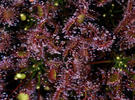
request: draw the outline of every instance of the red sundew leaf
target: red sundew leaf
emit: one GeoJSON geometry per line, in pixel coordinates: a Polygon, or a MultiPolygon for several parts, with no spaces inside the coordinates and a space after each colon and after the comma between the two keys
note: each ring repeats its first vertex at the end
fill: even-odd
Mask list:
{"type": "Polygon", "coordinates": [[[133,3],[134,0],[128,0],[127,9],[126,13],[132,13],[133,3]]]}
{"type": "Polygon", "coordinates": [[[111,74],[107,83],[109,85],[118,83],[120,80],[120,74],[118,72],[114,72],[116,73],[111,74]]]}
{"type": "Polygon", "coordinates": [[[127,8],[125,12],[124,17],[117,27],[115,28],[114,33],[116,34],[121,31],[123,31],[124,27],[128,24],[133,22],[131,22],[133,16],[133,20],[134,18],[134,10],[132,10],[133,8],[133,0],[129,0],[127,6],[127,8]]]}
{"type": "Polygon", "coordinates": [[[50,70],[48,74],[48,77],[50,82],[54,82],[56,80],[57,74],[55,69],[53,68],[51,69],[50,70]]]}
{"type": "Polygon", "coordinates": [[[132,81],[130,84],[129,83],[127,87],[133,89],[135,89],[135,85],[132,81]]]}
{"type": "Polygon", "coordinates": [[[23,0],[14,0],[13,2],[13,6],[20,7],[18,6],[24,5],[25,1],[23,0]]]}
{"type": "Polygon", "coordinates": [[[62,93],[63,89],[64,88],[61,88],[57,90],[54,95],[52,99],[53,100],[59,100],[60,94],[62,93]]]}
{"type": "MultiPolygon", "coordinates": [[[[10,43],[11,37],[10,35],[3,32],[3,33],[0,34],[0,52],[2,52],[6,50],[8,48],[9,48],[11,41],[10,43]]],[[[0,31],[1,33],[1,29],[0,31]]]]}
{"type": "Polygon", "coordinates": [[[69,73],[66,73],[65,77],[66,83],[66,85],[69,85],[69,73]]]}
{"type": "Polygon", "coordinates": [[[113,1],[111,0],[100,0],[96,1],[98,2],[97,6],[101,7],[102,6],[109,2],[113,1]]]}
{"type": "Polygon", "coordinates": [[[13,65],[11,62],[11,59],[4,59],[4,60],[0,62],[0,69],[7,69],[14,66],[13,65]]]}
{"type": "Polygon", "coordinates": [[[116,34],[120,32],[123,28],[129,21],[129,20],[130,19],[126,18],[130,16],[125,16],[124,18],[115,29],[114,32],[116,34]]]}
{"type": "MultiPolygon", "coordinates": [[[[87,28],[90,29],[93,33],[99,33],[99,31],[98,27],[97,27],[94,25],[90,23],[89,23],[87,28]]],[[[97,34],[95,34],[95,35],[96,35],[97,34]]]]}
{"type": "Polygon", "coordinates": [[[17,21],[17,17],[15,16],[18,16],[18,12],[17,10],[16,12],[14,7],[5,7],[7,8],[4,7],[0,7],[0,12],[1,10],[0,14],[0,18],[1,16],[0,21],[1,22],[5,24],[13,25],[15,21],[16,19],[17,21]]]}
{"type": "Polygon", "coordinates": [[[16,52],[16,55],[21,58],[24,58],[28,56],[28,53],[24,51],[20,51],[16,52]]]}
{"type": "Polygon", "coordinates": [[[20,89],[19,93],[25,93],[29,95],[29,100],[35,100],[36,96],[34,96],[32,95],[36,93],[35,89],[36,91],[36,84],[37,84],[36,80],[30,80],[25,86],[22,82],[22,85],[24,85],[22,89],[20,89]]]}
{"type": "Polygon", "coordinates": [[[34,5],[30,11],[30,12],[34,12],[33,16],[34,15],[37,19],[38,18],[42,19],[43,18],[45,14],[45,10],[43,9],[45,9],[43,5],[39,4],[35,4],[37,5],[34,5]]]}
{"type": "Polygon", "coordinates": [[[67,35],[71,27],[75,22],[76,21],[76,17],[72,16],[74,17],[70,18],[68,22],[66,23],[64,28],[63,29],[63,33],[64,31],[67,35]]]}
{"type": "Polygon", "coordinates": [[[68,55],[69,51],[76,47],[76,46],[78,43],[78,41],[70,41],[69,44],[68,44],[66,49],[63,54],[64,58],[68,55]]]}

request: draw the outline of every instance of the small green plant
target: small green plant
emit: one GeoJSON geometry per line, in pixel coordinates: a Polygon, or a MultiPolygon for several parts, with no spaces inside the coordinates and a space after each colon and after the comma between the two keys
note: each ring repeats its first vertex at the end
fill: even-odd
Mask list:
{"type": "Polygon", "coordinates": [[[30,76],[30,80],[34,79],[32,78],[37,78],[37,82],[36,89],[40,89],[40,81],[41,73],[42,75],[45,71],[44,66],[44,64],[42,60],[36,60],[32,58],[30,58],[30,60],[31,64],[26,68],[22,69],[20,72],[16,73],[15,77],[14,75],[14,80],[16,80],[20,79],[21,80],[27,78],[26,76],[30,76]]]}
{"type": "Polygon", "coordinates": [[[115,64],[114,67],[120,69],[126,68],[127,66],[128,61],[129,63],[130,58],[129,57],[125,57],[121,55],[120,56],[116,56],[115,61],[114,59],[115,64]]]}

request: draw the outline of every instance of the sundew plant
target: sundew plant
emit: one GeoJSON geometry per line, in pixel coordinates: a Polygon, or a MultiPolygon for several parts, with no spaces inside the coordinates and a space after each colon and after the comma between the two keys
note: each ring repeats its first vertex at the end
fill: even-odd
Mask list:
{"type": "Polygon", "coordinates": [[[135,0],[0,0],[0,100],[135,100],[135,0]]]}

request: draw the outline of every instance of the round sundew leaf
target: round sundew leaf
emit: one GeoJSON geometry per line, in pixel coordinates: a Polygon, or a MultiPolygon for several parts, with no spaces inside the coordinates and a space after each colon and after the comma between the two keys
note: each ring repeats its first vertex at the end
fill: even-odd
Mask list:
{"type": "Polygon", "coordinates": [[[82,23],[84,21],[85,15],[84,14],[80,14],[77,18],[77,22],[80,23],[82,23]]]}
{"type": "Polygon", "coordinates": [[[28,54],[24,51],[18,51],[17,54],[19,57],[24,57],[28,54]]]}
{"type": "Polygon", "coordinates": [[[40,17],[43,16],[43,10],[41,6],[37,6],[38,12],[37,12],[40,17]]]}
{"type": "Polygon", "coordinates": [[[112,76],[111,74],[110,81],[110,82],[114,82],[118,80],[119,79],[119,75],[117,74],[113,74],[112,76]]]}
{"type": "Polygon", "coordinates": [[[130,84],[130,88],[134,88],[133,89],[135,88],[135,84],[131,82],[130,84]]]}
{"type": "Polygon", "coordinates": [[[116,86],[113,87],[118,91],[120,89],[120,85],[116,85],[116,86]]]}
{"type": "Polygon", "coordinates": [[[56,80],[56,70],[54,69],[50,69],[50,71],[48,75],[49,80],[52,82],[56,80]]]}

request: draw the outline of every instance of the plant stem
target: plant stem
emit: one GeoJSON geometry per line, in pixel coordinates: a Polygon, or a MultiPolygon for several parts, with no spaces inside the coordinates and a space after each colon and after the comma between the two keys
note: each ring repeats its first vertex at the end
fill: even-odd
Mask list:
{"type": "Polygon", "coordinates": [[[114,61],[110,60],[106,60],[102,61],[90,62],[87,64],[93,64],[91,65],[95,64],[108,63],[112,63],[114,61]]]}

